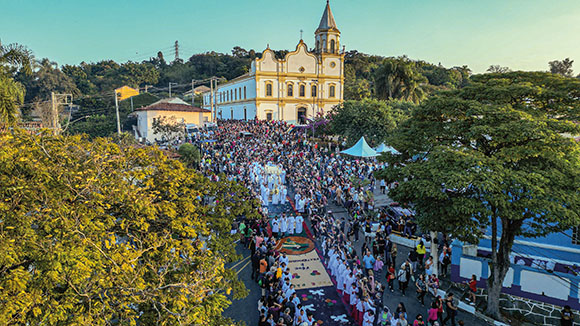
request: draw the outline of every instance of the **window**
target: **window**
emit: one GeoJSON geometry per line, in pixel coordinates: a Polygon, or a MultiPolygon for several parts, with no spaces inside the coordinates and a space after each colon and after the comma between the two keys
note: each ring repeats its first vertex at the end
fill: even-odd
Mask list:
{"type": "Polygon", "coordinates": [[[230,109],[231,115],[231,119],[233,120],[234,119],[233,108],[230,109]]]}
{"type": "Polygon", "coordinates": [[[266,115],[266,120],[268,121],[272,121],[272,114],[271,112],[267,112],[266,115]]]}
{"type": "Polygon", "coordinates": [[[335,53],[335,40],[331,40],[330,43],[330,51],[331,53],[335,53]]]}
{"type": "Polygon", "coordinates": [[[234,92],[234,100],[237,100],[238,98],[238,89],[235,89],[234,92]]]}
{"type": "Polygon", "coordinates": [[[572,233],[572,244],[579,245],[580,245],[580,226],[573,228],[572,233]]]}
{"type": "Polygon", "coordinates": [[[316,85],[312,85],[311,89],[311,93],[312,97],[317,97],[317,87],[316,85]]]}
{"type": "Polygon", "coordinates": [[[244,99],[246,99],[246,93],[247,95],[246,91],[246,87],[245,85],[243,89],[244,91],[244,99]]]}
{"type": "Polygon", "coordinates": [[[266,96],[272,96],[272,84],[270,83],[266,83],[266,96]]]}
{"type": "Polygon", "coordinates": [[[305,95],[305,87],[304,85],[300,85],[299,88],[299,95],[300,97],[304,97],[305,95]]]}
{"type": "Polygon", "coordinates": [[[293,97],[293,86],[292,84],[288,84],[287,92],[287,96],[289,97],[293,97]]]}
{"type": "Polygon", "coordinates": [[[233,90],[230,90],[229,93],[230,101],[233,101],[233,90]]]}
{"type": "MultiPolygon", "coordinates": [[[[244,109],[244,120],[247,120],[247,110],[245,106],[244,109]]],[[[245,86],[244,89],[245,91],[245,86]]]]}
{"type": "Polygon", "coordinates": [[[334,98],[335,96],[335,86],[333,85],[331,85],[329,89],[329,96],[330,98],[334,98]]]}

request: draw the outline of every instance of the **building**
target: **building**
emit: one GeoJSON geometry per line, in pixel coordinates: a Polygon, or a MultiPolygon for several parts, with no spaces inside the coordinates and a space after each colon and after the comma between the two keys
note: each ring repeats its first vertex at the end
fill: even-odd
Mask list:
{"type": "Polygon", "coordinates": [[[133,96],[139,95],[139,90],[137,89],[132,88],[128,86],[123,86],[123,87],[116,89],[115,90],[115,91],[118,95],[118,100],[121,101],[129,98],[133,96]]]}
{"type": "Polygon", "coordinates": [[[206,86],[202,85],[197,87],[195,87],[192,92],[192,90],[186,91],[183,95],[184,98],[191,98],[192,94],[192,93],[197,96],[197,95],[205,93],[210,91],[210,88],[206,86]]]}
{"type": "Polygon", "coordinates": [[[156,139],[160,141],[162,137],[153,132],[153,120],[163,117],[175,123],[182,124],[185,132],[185,125],[189,125],[194,124],[200,126],[209,121],[211,117],[211,111],[201,108],[192,106],[178,98],[170,98],[158,101],[150,105],[141,108],[135,109],[133,114],[137,115],[137,125],[133,126],[136,138],[142,141],[155,142],[156,139]]]}
{"type": "Polygon", "coordinates": [[[327,3],[321,21],[315,33],[315,47],[310,51],[305,42],[300,40],[294,51],[290,52],[283,58],[277,58],[275,54],[269,47],[264,50],[261,57],[252,61],[249,72],[219,86],[212,92],[203,93],[203,107],[209,110],[214,109],[216,119],[241,119],[284,120],[292,124],[305,124],[308,119],[327,114],[335,106],[343,101],[344,67],[344,51],[340,51],[340,34],[328,2],[327,3]]]}
{"type": "MultiPolygon", "coordinates": [[[[529,299],[561,307],[569,304],[573,309],[580,310],[579,294],[578,290],[580,283],[580,226],[564,232],[552,233],[542,237],[534,238],[527,238],[523,236],[516,236],[510,257],[511,265],[503,283],[503,293],[519,298],[529,299]]],[[[480,240],[477,246],[466,245],[456,240],[452,244],[451,278],[455,283],[470,279],[472,275],[476,275],[481,287],[485,287],[485,283],[490,274],[489,263],[491,255],[491,230],[489,227],[484,238],[480,240]]],[[[498,231],[502,231],[500,226],[498,231]]]]}

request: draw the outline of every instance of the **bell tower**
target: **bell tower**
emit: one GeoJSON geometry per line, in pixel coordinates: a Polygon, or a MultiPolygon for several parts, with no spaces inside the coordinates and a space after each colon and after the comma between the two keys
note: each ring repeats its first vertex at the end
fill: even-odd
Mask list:
{"type": "Polygon", "coordinates": [[[340,32],[337,27],[329,4],[329,0],[327,0],[326,6],[319,25],[315,33],[315,52],[319,54],[339,54],[340,40],[340,32]]]}

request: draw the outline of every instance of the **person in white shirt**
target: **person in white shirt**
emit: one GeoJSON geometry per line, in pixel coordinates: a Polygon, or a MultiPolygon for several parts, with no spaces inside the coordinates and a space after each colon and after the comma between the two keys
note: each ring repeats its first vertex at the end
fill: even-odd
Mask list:
{"type": "Polygon", "coordinates": [[[295,231],[295,219],[293,215],[290,215],[287,220],[288,226],[288,233],[289,235],[293,235],[295,231]]]}
{"type": "Polygon", "coordinates": [[[280,237],[281,237],[286,234],[286,233],[288,229],[287,219],[286,216],[283,215],[281,218],[280,223],[280,237]]]}
{"type": "Polygon", "coordinates": [[[297,234],[301,234],[303,230],[303,224],[304,218],[300,215],[299,214],[296,218],[296,232],[297,234]]]}

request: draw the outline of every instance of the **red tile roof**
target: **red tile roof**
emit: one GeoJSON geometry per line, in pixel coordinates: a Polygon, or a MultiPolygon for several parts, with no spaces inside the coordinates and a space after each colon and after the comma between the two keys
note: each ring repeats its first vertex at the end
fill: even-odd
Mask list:
{"type": "Polygon", "coordinates": [[[191,105],[171,103],[155,103],[148,106],[140,108],[135,109],[134,111],[172,111],[191,112],[195,112],[210,113],[210,110],[192,106],[191,105]]]}

